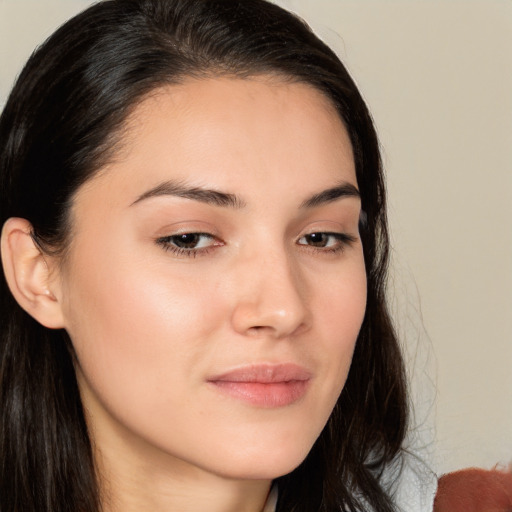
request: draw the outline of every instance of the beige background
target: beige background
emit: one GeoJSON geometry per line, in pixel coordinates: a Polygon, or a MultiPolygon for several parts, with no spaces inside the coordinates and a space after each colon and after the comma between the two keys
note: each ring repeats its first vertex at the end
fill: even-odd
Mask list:
{"type": "MultiPolygon", "coordinates": [[[[339,53],[360,86],[372,110],[381,138],[388,178],[393,239],[392,305],[409,357],[420,443],[426,445],[424,453],[438,473],[472,465],[487,467],[512,461],[512,0],[280,0],[282,4],[302,14],[339,53]]],[[[0,0],[0,106],[4,103],[16,74],[34,47],[52,32],[59,23],[91,2],[84,0],[0,0]]]]}

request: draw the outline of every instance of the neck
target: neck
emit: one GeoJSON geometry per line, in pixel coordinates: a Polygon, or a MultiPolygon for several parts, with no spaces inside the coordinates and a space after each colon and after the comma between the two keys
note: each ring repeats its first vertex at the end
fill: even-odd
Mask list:
{"type": "Polygon", "coordinates": [[[200,478],[198,474],[194,479],[181,478],[177,479],[175,475],[169,476],[161,474],[156,476],[138,468],[132,470],[123,475],[117,473],[115,478],[111,478],[105,486],[103,505],[104,512],[139,512],[144,509],[158,512],[262,512],[269,490],[270,483],[262,481],[236,481],[219,478],[200,478]]]}

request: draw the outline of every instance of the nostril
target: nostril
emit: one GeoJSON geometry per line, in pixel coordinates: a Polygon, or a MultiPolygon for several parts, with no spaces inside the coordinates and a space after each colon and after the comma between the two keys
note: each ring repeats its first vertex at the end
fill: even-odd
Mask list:
{"type": "Polygon", "coordinates": [[[271,327],[262,325],[258,325],[254,326],[250,326],[249,331],[251,331],[254,333],[261,333],[265,331],[271,331],[272,329],[271,327]]]}

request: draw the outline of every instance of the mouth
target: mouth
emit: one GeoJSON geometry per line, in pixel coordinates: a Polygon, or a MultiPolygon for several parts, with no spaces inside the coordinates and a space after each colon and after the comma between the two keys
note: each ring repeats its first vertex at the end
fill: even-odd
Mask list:
{"type": "Polygon", "coordinates": [[[208,379],[208,383],[212,385],[220,392],[254,406],[265,408],[275,408],[288,406],[300,400],[306,393],[312,374],[304,368],[294,364],[281,364],[277,365],[263,364],[242,367],[208,379]]]}

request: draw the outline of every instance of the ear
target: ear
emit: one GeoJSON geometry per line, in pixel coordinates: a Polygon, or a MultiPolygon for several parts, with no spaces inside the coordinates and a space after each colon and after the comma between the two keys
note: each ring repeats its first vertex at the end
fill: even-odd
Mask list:
{"type": "Polygon", "coordinates": [[[1,252],[3,268],[7,283],[14,297],[21,307],[42,325],[51,328],[64,328],[64,321],[61,306],[57,298],[60,294],[58,288],[58,281],[52,273],[50,263],[55,265],[54,259],[44,254],[34,241],[31,235],[33,226],[26,220],[21,218],[10,218],[4,224],[1,236],[1,252]]]}

